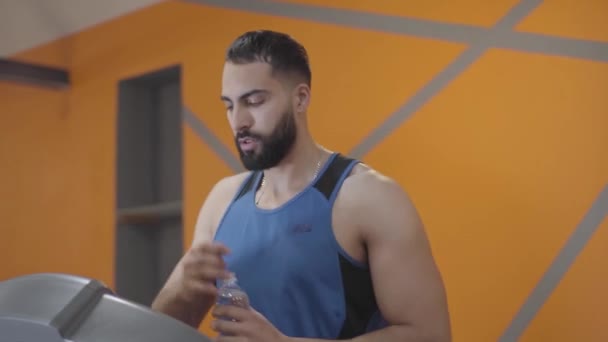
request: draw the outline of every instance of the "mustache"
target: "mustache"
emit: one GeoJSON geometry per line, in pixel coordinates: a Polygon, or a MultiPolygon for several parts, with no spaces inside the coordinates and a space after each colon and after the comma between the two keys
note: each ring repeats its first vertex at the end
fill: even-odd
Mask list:
{"type": "Polygon", "coordinates": [[[242,132],[238,132],[235,138],[238,140],[238,139],[249,138],[253,139],[262,140],[262,136],[258,135],[259,134],[252,133],[249,131],[240,131],[242,132]]]}

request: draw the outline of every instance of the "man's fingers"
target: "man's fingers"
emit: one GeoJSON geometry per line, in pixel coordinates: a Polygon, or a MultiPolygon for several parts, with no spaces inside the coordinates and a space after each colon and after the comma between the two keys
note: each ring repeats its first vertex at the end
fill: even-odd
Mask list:
{"type": "Polygon", "coordinates": [[[233,319],[240,322],[245,321],[246,319],[251,313],[249,308],[243,308],[238,306],[232,305],[218,305],[214,307],[212,314],[215,317],[224,317],[229,319],[233,319]]]}
{"type": "Polygon", "coordinates": [[[223,260],[209,256],[206,256],[197,261],[192,267],[190,271],[194,275],[198,278],[203,279],[211,280],[212,279],[225,279],[230,275],[223,260]]]}
{"type": "Polygon", "coordinates": [[[204,265],[217,268],[225,268],[226,266],[225,261],[221,257],[211,254],[204,254],[196,256],[195,261],[198,265],[204,265]]]}
{"type": "Polygon", "coordinates": [[[203,243],[192,248],[184,258],[182,267],[184,291],[190,293],[189,297],[200,295],[210,295],[217,296],[217,289],[215,285],[216,280],[226,279],[230,276],[230,272],[226,269],[226,265],[221,254],[228,251],[223,245],[210,243],[203,243]]]}
{"type": "Polygon", "coordinates": [[[185,271],[190,277],[204,280],[225,279],[230,276],[228,271],[227,271],[225,263],[222,258],[214,256],[210,254],[201,255],[191,256],[185,264],[185,271]]]}
{"type": "Polygon", "coordinates": [[[200,253],[207,254],[225,255],[230,253],[230,250],[224,245],[220,243],[214,242],[203,242],[193,247],[193,249],[200,253]]]}
{"type": "Polygon", "coordinates": [[[187,277],[188,279],[204,281],[214,281],[218,279],[227,279],[231,273],[226,269],[224,268],[202,265],[198,268],[193,267],[187,270],[187,277]]]}
{"type": "Polygon", "coordinates": [[[228,270],[224,268],[212,267],[203,267],[196,273],[196,277],[202,280],[228,279],[229,278],[231,274],[228,270]]]}
{"type": "Polygon", "coordinates": [[[237,336],[241,335],[242,329],[242,325],[238,322],[234,322],[229,320],[221,319],[215,319],[211,325],[212,329],[222,334],[227,335],[233,335],[233,337],[237,337],[237,336]]]}
{"type": "Polygon", "coordinates": [[[204,282],[200,282],[196,281],[198,282],[192,282],[191,287],[196,293],[215,296],[218,294],[218,290],[212,283],[204,282]]]}

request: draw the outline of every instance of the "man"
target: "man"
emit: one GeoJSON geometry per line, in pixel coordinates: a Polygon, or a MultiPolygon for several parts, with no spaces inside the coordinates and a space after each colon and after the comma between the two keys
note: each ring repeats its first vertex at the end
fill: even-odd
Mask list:
{"type": "Polygon", "coordinates": [[[230,320],[215,320],[211,326],[221,334],[217,341],[280,342],[310,342],[334,340],[397,342],[446,342],[451,340],[450,325],[444,287],[422,225],[413,204],[398,184],[370,167],[320,146],[313,139],[307,125],[307,110],[311,97],[311,74],[306,50],[288,35],[270,31],[252,31],[239,36],[228,49],[223,73],[221,98],[225,105],[242,163],[250,171],[222,179],[214,187],[200,210],[192,246],[180,261],[153,304],[152,308],[197,327],[213,306],[217,294],[216,281],[234,273],[240,285],[250,295],[250,309],[228,306],[215,306],[212,315],[230,320]]]}

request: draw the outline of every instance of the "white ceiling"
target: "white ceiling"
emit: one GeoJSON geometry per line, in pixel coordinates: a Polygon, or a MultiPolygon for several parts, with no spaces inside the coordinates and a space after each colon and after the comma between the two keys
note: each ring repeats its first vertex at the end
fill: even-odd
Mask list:
{"type": "Polygon", "coordinates": [[[92,26],[111,19],[159,2],[164,0],[0,0],[0,57],[6,57],[92,26]]]}

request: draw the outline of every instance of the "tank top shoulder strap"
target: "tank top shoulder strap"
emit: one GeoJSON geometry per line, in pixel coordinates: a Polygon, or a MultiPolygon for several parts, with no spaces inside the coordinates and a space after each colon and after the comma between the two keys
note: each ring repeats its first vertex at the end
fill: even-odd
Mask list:
{"type": "Polygon", "coordinates": [[[317,180],[314,185],[317,190],[324,195],[329,202],[333,204],[338,192],[347,176],[349,175],[355,165],[360,162],[356,159],[348,157],[336,152],[325,171],[317,180]]]}
{"type": "Polygon", "coordinates": [[[236,202],[238,200],[250,191],[255,186],[256,182],[260,175],[260,172],[256,171],[255,171],[250,173],[250,174],[245,180],[242,184],[239,190],[234,197],[232,203],[236,202]]]}

